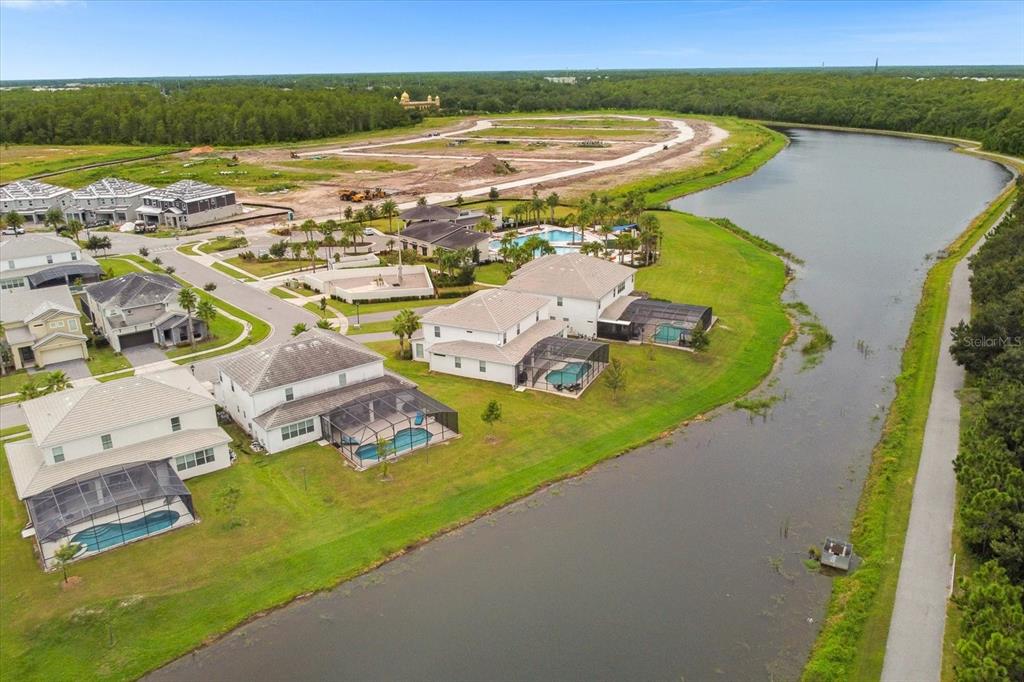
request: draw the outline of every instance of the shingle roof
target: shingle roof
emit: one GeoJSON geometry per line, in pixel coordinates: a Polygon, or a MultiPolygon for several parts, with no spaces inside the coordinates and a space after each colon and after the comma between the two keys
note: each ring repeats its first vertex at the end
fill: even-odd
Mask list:
{"type": "Polygon", "coordinates": [[[218,366],[221,372],[250,394],[294,383],[382,360],[382,356],[339,334],[314,328],[288,341],[266,349],[256,349],[241,353],[218,366]]]}
{"type": "Polygon", "coordinates": [[[446,325],[467,329],[496,332],[501,332],[549,304],[549,299],[539,296],[495,288],[476,292],[453,304],[434,308],[423,315],[421,319],[423,323],[446,325]]]}
{"type": "Polygon", "coordinates": [[[448,207],[437,205],[424,205],[417,206],[400,213],[399,217],[406,222],[423,221],[452,220],[458,217],[459,211],[448,207]]]}
{"type": "Polygon", "coordinates": [[[100,303],[121,307],[133,307],[153,304],[165,301],[170,296],[175,296],[182,286],[168,275],[153,273],[136,273],[127,274],[116,278],[88,285],[84,288],[89,296],[100,303]]]}
{"type": "Polygon", "coordinates": [[[65,286],[55,286],[38,289],[27,289],[13,290],[0,292],[0,318],[6,324],[17,322],[26,322],[51,310],[77,315],[78,311],[69,288],[65,286]]]}
{"type": "Polygon", "coordinates": [[[70,239],[55,236],[39,234],[28,234],[24,235],[0,238],[0,260],[6,261],[29,257],[81,251],[81,247],[70,239]]]}
{"type": "Polygon", "coordinates": [[[158,418],[174,416],[209,405],[215,404],[213,399],[185,367],[146,374],[65,390],[20,403],[35,442],[40,447],[59,445],[75,439],[114,432],[131,425],[144,423],[158,418]]]}
{"type": "Polygon", "coordinates": [[[482,342],[461,340],[448,342],[435,343],[430,347],[429,352],[506,364],[515,364],[522,360],[540,340],[561,334],[565,328],[565,321],[547,319],[539,321],[507,344],[498,346],[482,342]]]}
{"type": "Polygon", "coordinates": [[[32,199],[42,199],[54,197],[70,191],[69,189],[33,180],[21,180],[0,186],[0,199],[6,201],[32,199]]]}
{"type": "Polygon", "coordinates": [[[278,405],[257,417],[254,421],[265,429],[271,429],[315,416],[325,414],[358,398],[384,389],[401,388],[415,388],[416,384],[390,372],[381,377],[342,387],[278,405]]]}
{"type": "Polygon", "coordinates": [[[87,186],[72,192],[72,199],[112,198],[130,197],[155,191],[153,187],[113,177],[108,177],[97,181],[87,186]]]}
{"type": "Polygon", "coordinates": [[[455,231],[448,234],[434,242],[434,246],[454,250],[462,248],[471,248],[489,239],[489,235],[466,228],[460,228],[455,231]]]}
{"type": "Polygon", "coordinates": [[[507,289],[551,296],[560,296],[597,301],[636,272],[629,267],[580,253],[570,253],[544,256],[528,263],[513,273],[511,279],[503,286],[507,289]]]}

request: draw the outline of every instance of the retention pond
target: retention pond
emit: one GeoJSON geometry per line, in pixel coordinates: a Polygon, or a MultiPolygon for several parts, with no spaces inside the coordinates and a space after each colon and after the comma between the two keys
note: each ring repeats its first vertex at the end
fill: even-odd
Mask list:
{"type": "Polygon", "coordinates": [[[548,489],[431,543],[333,591],[274,612],[152,675],[159,680],[339,679],[477,680],[516,679],[788,679],[797,677],[824,613],[832,578],[804,568],[808,545],[847,534],[870,455],[893,392],[893,379],[930,257],[962,231],[1005,184],[1010,175],[996,164],[953,152],[944,144],[899,138],[795,129],[786,131],[793,143],[754,175],[673,203],[673,208],[706,216],[724,217],[806,259],[786,297],[807,303],[835,338],[835,345],[814,368],[793,348],[758,394],[772,405],[763,417],[729,407],[663,441],[603,464],[584,476],[548,489]]]}

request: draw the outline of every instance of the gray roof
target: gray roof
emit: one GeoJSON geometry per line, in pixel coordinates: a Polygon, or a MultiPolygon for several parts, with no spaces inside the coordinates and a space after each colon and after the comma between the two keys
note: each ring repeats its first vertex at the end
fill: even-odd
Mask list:
{"type": "Polygon", "coordinates": [[[399,217],[406,222],[447,220],[452,220],[458,217],[459,211],[448,207],[437,205],[423,205],[421,206],[416,206],[400,213],[399,217]]]}
{"type": "Polygon", "coordinates": [[[385,373],[384,376],[358,383],[352,384],[278,405],[257,417],[254,421],[264,429],[271,429],[330,412],[363,396],[386,389],[415,388],[415,384],[395,374],[385,373]]]}
{"type": "Polygon", "coordinates": [[[497,288],[476,292],[465,298],[450,305],[436,307],[424,314],[421,319],[423,324],[447,325],[467,329],[495,332],[503,332],[519,321],[538,311],[550,302],[548,298],[497,288]]]}
{"type": "Polygon", "coordinates": [[[0,318],[6,324],[17,322],[26,322],[52,310],[77,315],[78,311],[69,288],[65,286],[56,286],[37,289],[21,289],[0,292],[0,318]]]}
{"type": "Polygon", "coordinates": [[[221,372],[246,391],[251,394],[383,360],[382,356],[339,334],[318,329],[311,329],[286,342],[264,349],[255,349],[238,354],[218,366],[221,372]]]}
{"type": "Polygon", "coordinates": [[[483,242],[489,241],[490,238],[488,234],[465,228],[460,228],[455,231],[448,234],[434,242],[434,246],[454,250],[462,248],[471,248],[476,246],[483,242]]]}
{"type": "Polygon", "coordinates": [[[168,275],[146,272],[147,273],[134,272],[112,279],[88,285],[84,288],[90,297],[101,304],[127,308],[155,304],[167,300],[169,296],[175,296],[182,286],[168,275]]]}
{"type": "Polygon", "coordinates": [[[93,277],[98,278],[103,275],[103,268],[91,258],[85,257],[77,261],[71,261],[50,265],[41,266],[13,271],[19,275],[27,277],[31,287],[37,287],[54,280],[60,280],[71,282],[80,277],[93,277]]]}
{"type": "Polygon", "coordinates": [[[8,201],[13,200],[40,199],[52,198],[71,191],[66,188],[32,180],[25,179],[0,186],[0,200],[8,201]]]}
{"type": "Polygon", "coordinates": [[[134,424],[140,424],[162,417],[171,417],[215,403],[210,395],[185,367],[151,373],[65,390],[21,403],[34,443],[40,447],[60,445],[69,441],[90,436],[111,433],[134,424]]]}
{"type": "Polygon", "coordinates": [[[181,180],[163,188],[156,189],[146,194],[145,197],[163,200],[174,200],[178,199],[189,201],[234,193],[232,190],[193,180],[181,180]]]}
{"type": "Polygon", "coordinates": [[[149,193],[155,191],[153,187],[134,182],[112,177],[108,177],[97,181],[87,186],[72,192],[72,199],[113,198],[126,198],[149,193]]]}
{"type": "Polygon", "coordinates": [[[536,323],[507,344],[500,346],[482,342],[461,340],[433,344],[428,352],[462,357],[504,364],[516,364],[522,360],[538,342],[548,337],[561,335],[565,328],[565,321],[545,319],[536,323]]]}
{"type": "MultiPolygon", "coordinates": [[[[47,255],[62,253],[81,252],[81,247],[70,239],[53,235],[37,234],[27,234],[22,236],[0,237],[0,260],[5,261],[28,257],[47,255]]],[[[2,274],[7,275],[6,270],[2,274]]]]}
{"type": "Polygon", "coordinates": [[[597,301],[635,273],[632,268],[580,253],[543,256],[528,263],[514,272],[510,280],[503,286],[507,289],[551,296],[562,296],[572,298],[597,301]]]}

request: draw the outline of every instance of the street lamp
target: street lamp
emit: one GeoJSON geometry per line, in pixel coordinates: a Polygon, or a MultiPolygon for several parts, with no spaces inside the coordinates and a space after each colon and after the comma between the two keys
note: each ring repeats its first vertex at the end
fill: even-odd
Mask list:
{"type": "Polygon", "coordinates": [[[357,302],[355,302],[356,310],[356,325],[355,325],[357,329],[361,326],[360,322],[359,311],[360,304],[357,302]]]}

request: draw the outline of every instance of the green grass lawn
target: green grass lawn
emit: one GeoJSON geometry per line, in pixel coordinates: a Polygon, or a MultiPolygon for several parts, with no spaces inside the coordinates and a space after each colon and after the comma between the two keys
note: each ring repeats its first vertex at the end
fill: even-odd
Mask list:
{"type": "MultiPolygon", "coordinates": [[[[73,590],[60,590],[60,575],[40,572],[29,543],[17,533],[25,521],[25,507],[16,500],[5,459],[0,456],[0,580],[5,588],[0,593],[0,665],[11,680],[59,679],[72,669],[79,678],[132,679],[238,624],[252,614],[358,574],[419,541],[522,496],[549,481],[577,473],[599,461],[658,437],[684,420],[731,401],[753,388],[771,369],[777,349],[790,326],[779,299],[785,276],[780,260],[707,221],[675,214],[661,217],[666,234],[663,263],[639,274],[638,288],[679,301],[712,305],[725,323],[712,332],[709,352],[698,355],[657,348],[651,360],[642,347],[614,344],[611,353],[625,364],[628,385],[618,398],[600,381],[577,401],[530,391],[515,394],[506,386],[429,372],[424,364],[389,359],[388,367],[417,381],[424,391],[460,411],[461,439],[408,456],[391,467],[392,481],[381,482],[375,472],[354,473],[331,450],[312,443],[272,457],[242,455],[232,468],[188,481],[204,523],[135,543],[74,565],[70,572],[82,580],[73,590]],[[486,444],[487,427],[478,419],[485,403],[492,398],[501,402],[505,419],[494,428],[496,444],[486,444]],[[228,491],[237,491],[237,507],[224,504],[228,491]]],[[[390,355],[394,341],[374,346],[390,355]]]]}
{"type": "Polygon", "coordinates": [[[232,237],[218,237],[192,247],[205,254],[211,254],[227,250],[238,248],[242,248],[248,245],[247,239],[243,237],[238,238],[232,237]]]}
{"type": "Polygon", "coordinates": [[[5,395],[18,392],[22,386],[29,382],[33,376],[25,370],[8,371],[4,376],[0,377],[0,395],[5,395]]]}
{"type": "Polygon", "coordinates": [[[509,121],[507,125],[503,124],[500,128],[485,129],[466,133],[464,137],[477,138],[499,138],[520,139],[524,138],[557,139],[581,139],[589,137],[594,137],[604,139],[623,139],[643,142],[664,139],[668,139],[670,132],[667,128],[663,131],[655,129],[631,129],[627,128],[595,130],[577,130],[565,128],[545,127],[513,127],[515,121],[509,121]]]}
{"type": "MultiPolygon", "coordinates": [[[[165,186],[184,179],[191,179],[217,185],[262,192],[292,188],[303,182],[327,180],[331,177],[330,173],[295,170],[291,171],[270,169],[251,164],[232,162],[229,157],[194,157],[171,156],[123,164],[117,167],[117,177],[158,187],[165,186]]],[[[59,174],[49,179],[52,183],[73,188],[82,187],[111,174],[111,169],[102,167],[59,174]]]]}
{"type": "MultiPolygon", "coordinates": [[[[429,298],[401,301],[387,301],[376,303],[360,304],[359,311],[361,315],[380,312],[394,311],[409,308],[415,308],[429,306],[446,305],[456,302],[460,298],[429,298]]],[[[328,306],[340,311],[348,317],[353,318],[356,314],[356,306],[336,299],[328,299],[328,306]]],[[[460,289],[465,296],[481,287],[468,287],[460,289]]]]}
{"type": "Polygon", "coordinates": [[[495,119],[495,126],[558,127],[611,128],[659,128],[660,122],[647,119],[626,119],[614,117],[595,117],[593,118],[563,118],[556,120],[540,118],[530,119],[526,118],[509,120],[495,119]]]}
{"type": "Polygon", "coordinates": [[[215,262],[211,264],[212,269],[233,278],[243,282],[251,282],[256,281],[256,279],[227,266],[220,262],[215,262]]]}
{"type": "Polygon", "coordinates": [[[307,168],[339,172],[371,171],[378,172],[391,172],[412,170],[417,167],[413,164],[404,162],[397,162],[384,159],[377,160],[371,159],[356,159],[345,157],[329,155],[319,159],[310,158],[306,159],[285,161],[280,164],[298,168],[307,168]]]}
{"type": "MultiPolygon", "coordinates": [[[[267,277],[295,270],[309,270],[310,262],[309,258],[297,259],[286,258],[279,260],[259,261],[261,260],[245,261],[238,256],[224,260],[229,264],[244,270],[257,278],[267,277]]],[[[318,266],[324,264],[324,259],[317,259],[318,266]]]]}
{"type": "Polygon", "coordinates": [[[363,323],[358,328],[354,326],[354,319],[350,319],[350,325],[347,334],[352,335],[386,332],[392,332],[393,321],[389,320],[374,322],[363,323]]]}
{"type": "Polygon", "coordinates": [[[173,359],[196,352],[201,352],[215,349],[234,341],[243,331],[242,324],[219,313],[210,325],[211,337],[196,344],[194,351],[190,345],[185,345],[166,350],[167,357],[173,359]]]}
{"type": "Polygon", "coordinates": [[[287,289],[279,287],[275,287],[270,290],[271,294],[279,298],[284,299],[290,299],[298,297],[287,289]]]}
{"type": "MultiPolygon", "coordinates": [[[[155,146],[102,145],[77,145],[71,146],[49,145],[9,145],[4,147],[0,156],[0,184],[5,183],[40,174],[60,171],[89,164],[132,159],[174,151],[173,147],[155,146]]],[[[120,169],[108,167],[102,169],[102,177],[117,175],[120,169]]]]}
{"type": "Polygon", "coordinates": [[[9,436],[21,433],[27,433],[28,430],[28,426],[24,424],[17,425],[8,427],[0,428],[0,438],[5,438],[9,436]]]}
{"type": "Polygon", "coordinates": [[[477,266],[475,270],[475,278],[477,282],[488,284],[501,285],[507,282],[508,276],[504,263],[498,262],[494,262],[483,265],[477,266]]]}

